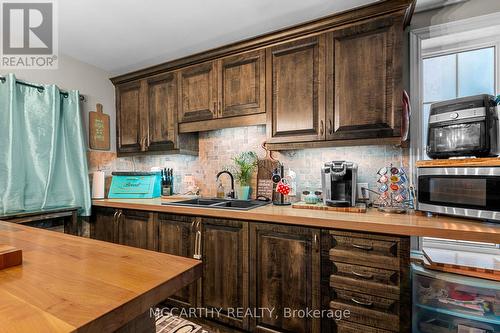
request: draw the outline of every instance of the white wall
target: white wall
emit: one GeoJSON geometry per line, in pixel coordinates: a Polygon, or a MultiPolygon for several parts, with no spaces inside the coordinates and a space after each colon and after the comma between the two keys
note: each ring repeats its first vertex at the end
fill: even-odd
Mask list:
{"type": "Polygon", "coordinates": [[[57,70],[32,69],[16,70],[0,70],[0,75],[3,76],[8,73],[14,73],[18,79],[34,83],[43,84],[56,84],[60,89],[67,90],[79,90],[81,94],[85,96],[85,101],[81,103],[82,112],[86,126],[86,133],[88,138],[88,111],[95,111],[96,102],[102,104],[104,113],[110,114],[110,129],[111,151],[115,151],[115,98],[114,87],[109,80],[110,74],[103,70],[68,56],[59,54],[59,66],[57,70]]]}
{"type": "Polygon", "coordinates": [[[411,29],[426,27],[450,22],[488,14],[495,12],[500,12],[500,0],[469,0],[469,1],[431,10],[421,12],[414,14],[411,23],[411,29]]]}

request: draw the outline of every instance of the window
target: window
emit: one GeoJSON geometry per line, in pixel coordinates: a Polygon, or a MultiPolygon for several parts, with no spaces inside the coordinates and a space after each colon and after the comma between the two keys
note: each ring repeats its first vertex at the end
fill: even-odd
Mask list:
{"type": "Polygon", "coordinates": [[[496,48],[494,46],[483,48],[437,55],[431,55],[423,58],[423,85],[422,110],[423,132],[421,136],[422,140],[422,147],[426,147],[427,137],[427,130],[430,107],[432,103],[438,102],[455,98],[475,95],[480,94],[495,94],[495,56],[496,48]]]}
{"type": "MultiPolygon", "coordinates": [[[[414,167],[417,160],[428,159],[425,150],[427,139],[428,118],[431,104],[450,99],[480,94],[488,94],[495,95],[500,93],[500,25],[491,22],[500,22],[500,13],[495,13],[485,17],[478,17],[410,31],[411,55],[410,78],[411,86],[410,95],[413,108],[411,123],[411,133],[412,137],[410,163],[414,167]]],[[[413,249],[427,247],[500,255],[500,246],[496,244],[473,242],[424,237],[412,239],[413,249]]]]}

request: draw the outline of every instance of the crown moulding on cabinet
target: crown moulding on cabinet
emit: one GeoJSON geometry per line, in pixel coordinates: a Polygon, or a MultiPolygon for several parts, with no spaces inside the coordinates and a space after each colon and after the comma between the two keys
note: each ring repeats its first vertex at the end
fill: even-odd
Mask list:
{"type": "Polygon", "coordinates": [[[416,0],[384,0],[378,2],[321,18],[244,40],[219,47],[174,60],[165,62],[160,64],[110,78],[114,85],[135,80],[169,71],[234,54],[260,48],[267,47],[307,35],[333,30],[338,27],[345,27],[350,24],[355,23],[378,16],[382,16],[400,11],[404,11],[404,26],[408,26],[416,6],[416,0]]]}

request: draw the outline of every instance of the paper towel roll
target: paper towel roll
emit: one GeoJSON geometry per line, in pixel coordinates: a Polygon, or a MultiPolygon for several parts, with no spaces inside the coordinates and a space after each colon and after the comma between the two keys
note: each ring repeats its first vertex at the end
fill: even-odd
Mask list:
{"type": "Polygon", "coordinates": [[[103,171],[97,171],[93,173],[92,184],[92,198],[95,199],[104,199],[105,185],[105,175],[103,171]]]}

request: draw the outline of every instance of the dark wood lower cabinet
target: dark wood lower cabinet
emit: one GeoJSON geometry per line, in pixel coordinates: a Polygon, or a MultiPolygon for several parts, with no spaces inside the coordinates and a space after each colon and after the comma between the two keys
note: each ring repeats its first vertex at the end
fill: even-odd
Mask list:
{"type": "Polygon", "coordinates": [[[410,242],[409,237],[401,237],[332,230],[322,230],[322,261],[321,265],[322,275],[322,304],[324,309],[331,309],[340,312],[349,311],[348,315],[337,321],[333,320],[324,320],[322,324],[322,332],[343,333],[365,332],[369,333],[410,332],[411,328],[410,284],[409,267],[410,242]]]}
{"type": "Polygon", "coordinates": [[[143,211],[127,210],[120,210],[117,217],[118,222],[117,225],[117,243],[124,245],[136,247],[144,249],[154,250],[158,249],[156,244],[157,238],[155,234],[156,230],[153,213],[143,211]]]}
{"type": "Polygon", "coordinates": [[[156,228],[154,218],[154,213],[144,211],[128,210],[105,208],[94,208],[91,219],[90,230],[90,234],[91,238],[120,244],[135,247],[152,250],[157,250],[157,245],[156,228]]]}
{"type": "Polygon", "coordinates": [[[90,221],[90,237],[98,240],[110,242],[116,242],[115,239],[116,235],[115,231],[116,227],[116,216],[118,213],[117,209],[110,208],[92,207],[92,215],[90,221]]]}
{"type": "MultiPolygon", "coordinates": [[[[159,213],[157,218],[158,228],[158,250],[165,253],[192,258],[194,253],[194,226],[195,218],[188,216],[183,216],[159,213]]],[[[174,306],[187,308],[196,306],[196,296],[197,282],[180,290],[169,298],[168,303],[174,306]]]]}
{"type": "Polygon", "coordinates": [[[241,329],[248,329],[248,317],[239,315],[235,310],[248,308],[248,295],[249,291],[248,280],[248,230],[249,222],[232,220],[202,218],[202,248],[203,274],[199,299],[199,305],[204,308],[213,308],[222,309],[221,314],[214,319],[241,329]]]}
{"type": "Polygon", "coordinates": [[[320,256],[319,231],[315,229],[271,224],[250,223],[250,244],[251,262],[250,287],[251,291],[250,308],[267,309],[273,309],[273,313],[264,312],[262,317],[254,317],[251,324],[251,332],[302,332],[307,333],[320,332],[320,320],[302,316],[302,310],[320,310],[320,256]]]}
{"type": "Polygon", "coordinates": [[[313,228],[247,221],[188,216],[142,211],[94,207],[91,222],[91,238],[188,257],[199,257],[203,262],[203,276],[201,280],[175,293],[166,303],[174,307],[215,309],[219,315],[207,316],[201,320],[217,326],[220,332],[244,331],[249,332],[317,333],[321,332],[340,333],[408,333],[411,325],[409,266],[409,238],[335,230],[321,230],[313,228]],[[324,316],[327,310],[337,311],[334,316],[350,311],[349,316],[336,320],[324,316]],[[316,316],[307,310],[323,310],[323,316],[316,316]]]}

